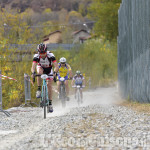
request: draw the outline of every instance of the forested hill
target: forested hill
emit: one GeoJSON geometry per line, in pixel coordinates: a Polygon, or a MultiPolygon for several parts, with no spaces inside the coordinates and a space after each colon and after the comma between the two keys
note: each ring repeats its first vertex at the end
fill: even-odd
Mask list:
{"type": "MultiPolygon", "coordinates": [[[[5,24],[10,27],[11,26],[17,25],[18,27],[23,26],[33,26],[38,25],[46,27],[51,26],[51,28],[45,29],[45,32],[41,36],[45,35],[48,32],[52,32],[58,30],[64,29],[62,30],[69,33],[64,35],[69,39],[67,35],[71,32],[85,28],[93,32],[90,34],[96,34],[96,36],[102,37],[108,40],[116,39],[118,34],[118,11],[121,1],[122,0],[0,0],[1,11],[0,12],[1,17],[0,20],[0,26],[3,26],[5,24]],[[55,24],[70,24],[75,25],[65,28],[61,26],[52,26],[55,24]],[[85,23],[88,25],[83,27],[83,23],[85,23]],[[92,22],[95,22],[93,27],[92,22]]],[[[17,32],[15,35],[19,36],[18,35],[18,29],[17,32]]],[[[2,40],[4,37],[2,34],[2,40]]],[[[11,28],[13,32],[14,29],[11,28]]],[[[13,40],[11,38],[10,42],[13,40]]],[[[1,40],[1,34],[0,37],[1,40]]],[[[10,40],[10,35],[9,38],[10,40]]]]}
{"type": "Polygon", "coordinates": [[[73,11],[71,10],[79,11],[80,9],[84,9],[84,13],[86,13],[86,9],[88,6],[92,1],[93,0],[0,0],[1,9],[2,8],[11,9],[15,9],[21,12],[23,12],[28,8],[29,8],[36,12],[42,12],[44,9],[49,8],[53,11],[59,11],[64,8],[65,9],[68,11],[73,11]]]}

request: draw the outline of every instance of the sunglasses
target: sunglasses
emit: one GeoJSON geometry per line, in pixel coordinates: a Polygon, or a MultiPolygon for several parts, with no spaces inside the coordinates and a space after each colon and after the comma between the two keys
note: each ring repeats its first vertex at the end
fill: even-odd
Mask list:
{"type": "Polygon", "coordinates": [[[40,52],[40,54],[45,54],[47,52],[40,52]]]}
{"type": "Polygon", "coordinates": [[[64,64],[66,63],[62,63],[60,64],[64,64]]]}

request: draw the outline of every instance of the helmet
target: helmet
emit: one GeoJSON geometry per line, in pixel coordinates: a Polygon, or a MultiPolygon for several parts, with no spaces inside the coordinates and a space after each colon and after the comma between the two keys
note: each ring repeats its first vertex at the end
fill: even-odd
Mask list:
{"type": "Polygon", "coordinates": [[[77,75],[80,75],[81,73],[78,69],[76,72],[77,75]]]}
{"type": "Polygon", "coordinates": [[[38,52],[41,53],[45,53],[47,51],[47,47],[46,44],[42,43],[38,45],[37,48],[38,52]]]}
{"type": "Polygon", "coordinates": [[[62,57],[61,59],[60,57],[60,63],[66,63],[66,58],[62,57]]]}

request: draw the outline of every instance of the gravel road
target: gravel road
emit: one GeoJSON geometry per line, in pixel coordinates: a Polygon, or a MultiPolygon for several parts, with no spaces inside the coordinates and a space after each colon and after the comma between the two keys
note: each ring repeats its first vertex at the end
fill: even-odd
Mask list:
{"type": "Polygon", "coordinates": [[[71,98],[69,102],[67,102],[67,108],[62,110],[60,102],[54,103],[54,111],[52,114],[48,114],[46,119],[43,119],[43,108],[23,107],[12,108],[8,110],[11,114],[11,117],[7,117],[2,113],[0,113],[0,150],[106,150],[127,150],[131,149],[148,150],[150,149],[150,117],[146,114],[142,113],[138,113],[132,110],[122,106],[116,105],[120,100],[117,91],[115,87],[108,88],[102,88],[92,91],[84,92],[84,102],[82,107],[77,107],[77,104],[73,96],[71,98]]]}

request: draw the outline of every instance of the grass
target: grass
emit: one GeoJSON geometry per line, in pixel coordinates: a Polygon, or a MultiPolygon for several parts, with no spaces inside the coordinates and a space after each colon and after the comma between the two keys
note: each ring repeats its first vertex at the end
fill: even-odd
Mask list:
{"type": "Polygon", "coordinates": [[[142,103],[130,101],[125,100],[127,101],[125,101],[120,104],[119,105],[127,107],[134,110],[135,111],[141,113],[145,113],[150,115],[150,103],[142,103]]]}

